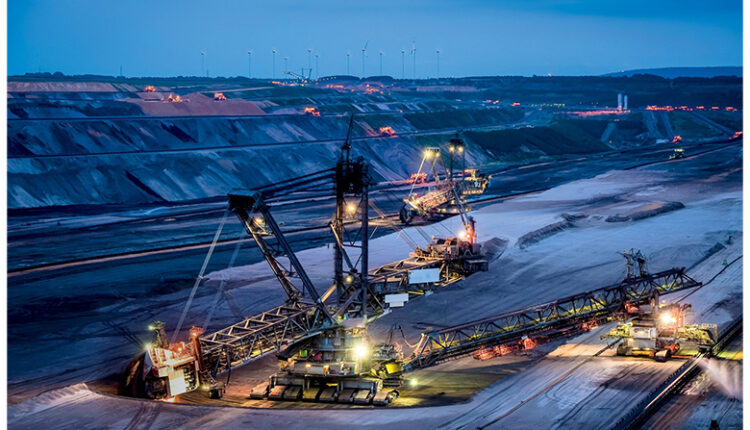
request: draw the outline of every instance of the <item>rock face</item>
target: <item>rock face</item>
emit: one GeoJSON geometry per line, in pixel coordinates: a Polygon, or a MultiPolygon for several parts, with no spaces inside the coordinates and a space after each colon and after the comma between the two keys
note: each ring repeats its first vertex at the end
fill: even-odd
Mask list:
{"type": "MultiPolygon", "coordinates": [[[[661,124],[654,116],[638,113],[582,119],[569,113],[564,104],[608,96],[624,79],[606,78],[498,78],[454,80],[450,86],[429,81],[400,83],[392,81],[327,80],[312,87],[238,79],[203,80],[195,78],[96,79],[34,76],[10,81],[8,97],[8,208],[12,209],[64,206],[163,203],[221,197],[235,187],[250,188],[330,168],[337,156],[348,126],[348,115],[354,111],[353,154],[370,160],[375,180],[403,180],[419,169],[423,148],[440,146],[447,152],[448,141],[459,131],[466,144],[466,167],[505,166],[652,144],[661,124]],[[303,113],[310,108],[318,115],[303,113]],[[563,103],[550,105],[551,100],[563,103]]],[[[726,89],[727,96],[716,100],[715,105],[737,101],[741,80],[688,82],[654,82],[629,79],[643,94],[628,86],[634,100],[665,91],[677,98],[686,85],[694,90],[696,99],[675,99],[674,103],[703,103],[711,84],[726,89]]],[[[741,112],[710,112],[714,122],[730,130],[741,128],[741,112]]],[[[675,120],[675,131],[687,138],[692,122],[675,120]]]]}
{"type": "MultiPolygon", "coordinates": [[[[10,209],[70,205],[131,204],[184,201],[222,196],[234,187],[249,188],[325,169],[334,164],[347,131],[347,115],[332,115],[317,117],[296,114],[288,115],[197,117],[76,118],[9,121],[8,129],[8,204],[10,209]]],[[[435,112],[433,116],[409,114],[365,115],[355,119],[353,130],[353,154],[369,160],[376,180],[403,180],[419,169],[424,147],[444,145],[453,135],[451,128],[463,124],[510,124],[518,118],[499,111],[493,112],[471,112],[452,116],[445,112],[435,112]],[[379,129],[386,124],[395,130],[396,136],[381,136],[379,129]]],[[[537,159],[560,153],[601,151],[609,148],[601,144],[591,145],[584,141],[563,145],[535,137],[534,150],[527,150],[514,144],[501,145],[509,136],[495,131],[474,131],[463,135],[467,145],[466,166],[476,166],[495,161],[503,163],[537,159]]],[[[513,136],[523,133],[540,133],[531,128],[512,132],[513,136]]]]}
{"type": "MultiPolygon", "coordinates": [[[[348,123],[344,117],[311,118],[297,115],[272,117],[160,119],[130,119],[14,121],[9,125],[9,208],[93,204],[139,203],[165,201],[171,202],[219,196],[236,187],[252,187],[321,170],[334,164],[348,123]]],[[[370,160],[376,180],[397,180],[406,178],[420,167],[421,150],[413,136],[401,137],[377,137],[353,141],[353,154],[370,160]]],[[[353,133],[355,137],[367,136],[370,126],[359,123],[353,133]]],[[[471,153],[468,160],[484,157],[471,153]]]]}
{"type": "MultiPolygon", "coordinates": [[[[298,114],[241,116],[197,116],[191,111],[184,116],[150,116],[130,101],[99,99],[92,101],[59,103],[52,97],[39,99],[15,98],[11,110],[14,116],[8,127],[9,208],[161,202],[171,202],[217,197],[236,187],[249,188],[321,170],[331,166],[337,158],[341,144],[347,132],[348,118],[346,114],[317,116],[298,114]]],[[[509,123],[522,118],[521,114],[495,109],[489,111],[464,110],[453,113],[443,111],[420,113],[362,115],[356,118],[352,133],[354,155],[371,160],[375,180],[401,180],[418,170],[423,146],[432,138],[439,143],[445,140],[440,130],[448,127],[509,123]],[[385,125],[395,130],[396,136],[381,136],[379,129],[385,125]]],[[[482,163],[488,160],[487,152],[477,148],[467,152],[467,163],[482,163]]],[[[235,99],[220,103],[224,107],[251,102],[235,99]]]]}

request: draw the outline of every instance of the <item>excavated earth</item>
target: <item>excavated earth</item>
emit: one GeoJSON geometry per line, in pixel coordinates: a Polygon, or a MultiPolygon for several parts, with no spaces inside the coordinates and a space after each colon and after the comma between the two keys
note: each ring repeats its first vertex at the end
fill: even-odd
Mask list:
{"type": "MultiPolygon", "coordinates": [[[[336,160],[353,111],[352,153],[369,160],[377,186],[370,200],[387,214],[396,214],[410,188],[403,180],[419,169],[424,148],[443,147],[459,130],[467,145],[461,164],[494,176],[485,194],[471,206],[479,237],[490,260],[490,269],[413,301],[373,322],[368,333],[375,340],[385,340],[394,324],[402,326],[395,339],[407,354],[424,330],[455,325],[616,283],[625,275],[621,250],[641,248],[653,271],[684,265],[692,277],[710,284],[674,297],[694,304],[693,320],[725,326],[742,312],[742,141],[730,137],[741,128],[741,79],[661,80],[635,78],[471,78],[439,82],[331,79],[332,87],[303,88],[246,80],[213,81],[190,78],[81,82],[79,78],[46,79],[10,79],[8,99],[8,289],[9,423],[11,428],[193,428],[209,427],[300,428],[350,428],[351,423],[370,428],[600,428],[613,423],[681,364],[617,357],[601,338],[608,326],[519,353],[480,362],[468,356],[411,373],[399,399],[388,408],[249,401],[249,390],[276,370],[273,354],[232,372],[225,398],[217,402],[196,391],[165,403],[116,396],[117,375],[151,338],[146,326],[156,319],[174,327],[225,210],[225,194],[233,188],[250,188],[330,168],[336,160]],[[675,105],[727,106],[721,111],[652,112],[642,108],[616,114],[597,113],[619,91],[675,105]],[[668,162],[675,134],[682,134],[686,158],[668,162]],[[310,105],[320,109],[320,117],[302,113],[310,105]],[[392,127],[396,136],[382,136],[381,127],[392,127]],[[223,92],[228,100],[214,100],[214,92],[223,92]]],[[[285,297],[256,247],[244,240],[241,225],[228,219],[186,321],[215,330],[282,303],[285,297]],[[226,267],[237,245],[241,251],[234,267],[226,267]]],[[[333,264],[329,222],[334,202],[323,192],[314,198],[280,197],[271,208],[319,291],[330,285],[333,264]]],[[[715,384],[684,393],[652,427],[671,421],[685,428],[702,428],[718,415],[722,429],[741,425],[741,404],[715,384]]],[[[370,247],[370,268],[405,258],[413,248],[378,220],[370,247]]],[[[410,242],[423,246],[433,236],[455,235],[461,226],[457,218],[431,223],[419,222],[401,230],[410,242]]]]}
{"type": "MultiPolygon", "coordinates": [[[[684,299],[694,306],[694,320],[725,326],[741,313],[742,222],[741,153],[740,145],[718,149],[690,159],[657,163],[630,170],[612,170],[597,176],[474,209],[480,241],[507,244],[496,251],[490,269],[391,312],[371,325],[370,336],[382,340],[395,322],[403,326],[405,337],[398,340],[407,352],[425,328],[458,324],[615,283],[624,276],[624,264],[618,252],[634,247],[643,250],[653,271],[683,265],[695,279],[706,281],[722,270],[725,261],[733,263],[713,281],[684,299]],[[608,223],[608,217],[644,212],[648,214],[608,223]],[[679,202],[683,207],[657,211],[666,202],[679,202]]],[[[335,411],[320,410],[331,406],[248,401],[249,388],[275,370],[272,356],[233,372],[224,402],[210,401],[195,393],[177,398],[174,404],[116,397],[106,380],[115,362],[122,362],[134,350],[116,339],[97,336],[107,325],[94,323],[73,334],[62,326],[55,335],[62,342],[45,354],[31,350],[43,365],[35,368],[38,379],[11,381],[9,419],[13,428],[32,428],[52,421],[64,423],[63,427],[99,428],[108,427],[195,428],[208,425],[304,428],[311,422],[333,428],[346,428],[351,421],[372,428],[562,427],[602,427],[628,412],[622,402],[634,403],[680,365],[679,359],[665,364],[644,359],[615,357],[612,349],[596,355],[607,343],[599,338],[609,327],[523,353],[479,362],[467,357],[409,374],[418,383],[403,390],[402,396],[393,406],[384,409],[335,407],[335,411]],[[60,387],[41,394],[30,388],[36,384],[60,387]],[[102,354],[121,357],[102,364],[102,354]],[[65,357],[63,367],[54,357],[65,357]]],[[[218,279],[228,279],[232,296],[241,308],[250,312],[268,308],[280,300],[279,289],[262,262],[209,273],[206,294],[196,299],[187,319],[201,319],[211,305],[218,279]]],[[[184,292],[102,309],[113,323],[132,327],[149,322],[148,314],[171,322],[182,311],[184,292]]],[[[298,255],[317,285],[329,283],[332,250],[327,246],[302,250],[298,255]]],[[[392,233],[371,241],[371,266],[393,261],[409,253],[408,245],[392,233]]],[[[442,235],[458,230],[459,220],[451,219],[435,224],[403,230],[418,243],[424,235],[442,235]]],[[[235,319],[229,306],[218,306],[212,325],[220,326],[235,319]]],[[[687,293],[675,293],[675,301],[687,293]]]]}

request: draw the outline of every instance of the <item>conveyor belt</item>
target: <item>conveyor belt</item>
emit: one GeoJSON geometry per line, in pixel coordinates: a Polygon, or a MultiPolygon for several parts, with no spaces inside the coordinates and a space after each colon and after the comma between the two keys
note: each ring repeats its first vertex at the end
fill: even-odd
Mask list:
{"type": "Polygon", "coordinates": [[[240,366],[259,358],[271,352],[279,350],[282,346],[315,332],[324,325],[326,320],[313,303],[300,302],[294,305],[283,305],[257,315],[248,318],[231,326],[203,336],[199,337],[205,369],[214,374],[222,373],[230,369],[227,364],[231,363],[232,368],[240,366]]]}
{"type": "MultiPolygon", "coordinates": [[[[300,301],[296,304],[286,304],[250,317],[230,326],[214,332],[200,336],[199,340],[201,345],[204,368],[215,374],[222,373],[228,370],[227,362],[231,363],[232,368],[240,366],[262,357],[271,352],[280,350],[283,346],[309,335],[315,334],[325,326],[326,319],[318,312],[316,303],[300,301]]],[[[411,258],[377,268],[370,271],[372,291],[369,297],[373,308],[382,307],[383,294],[398,292],[409,292],[408,273],[413,270],[434,267],[440,267],[446,262],[441,259],[409,257],[411,258]]],[[[445,285],[457,279],[442,279],[435,285],[445,285]]],[[[415,286],[412,290],[421,290],[415,286]]],[[[357,294],[354,289],[350,294],[357,294]]],[[[324,294],[324,301],[329,294],[324,294]]]]}
{"type": "Polygon", "coordinates": [[[575,295],[554,301],[443,329],[424,333],[408,362],[408,367],[413,368],[425,367],[446,359],[470,353],[485,346],[521,340],[525,336],[568,328],[580,322],[604,318],[622,309],[626,303],[635,304],[647,304],[655,293],[664,294],[702,285],[685,274],[683,268],[675,268],[662,272],[627,278],[618,284],[575,295]]]}

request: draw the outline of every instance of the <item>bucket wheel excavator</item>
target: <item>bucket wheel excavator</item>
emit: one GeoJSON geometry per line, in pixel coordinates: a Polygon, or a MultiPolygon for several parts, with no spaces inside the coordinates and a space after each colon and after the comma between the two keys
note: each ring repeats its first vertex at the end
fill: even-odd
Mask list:
{"type": "MultiPolygon", "coordinates": [[[[191,327],[187,341],[176,341],[192,298],[188,302],[171,340],[167,339],[163,323],[153,323],[154,342],[147,345],[147,353],[130,363],[123,375],[121,386],[123,394],[156,399],[171,398],[183,393],[203,389],[213,398],[221,398],[232,369],[253,361],[272,352],[278,352],[279,371],[265,383],[253,388],[251,397],[259,398],[386,405],[398,395],[400,350],[393,345],[373,344],[367,336],[367,325],[384,312],[387,306],[382,292],[375,292],[368,266],[368,244],[370,235],[368,190],[372,181],[368,163],[361,158],[352,159],[350,141],[352,122],[335,168],[280,182],[250,191],[234,191],[229,194],[229,210],[237,216],[247,232],[254,240],[287,296],[285,304],[209,334],[201,327],[191,327]],[[328,188],[332,179],[335,185],[336,211],[330,224],[334,240],[334,282],[321,296],[270,211],[267,201],[278,194],[301,193],[328,188]],[[220,381],[220,375],[226,375],[227,382],[220,381]],[[359,255],[349,255],[354,248],[359,255]]],[[[374,276],[375,282],[384,282],[382,273],[374,276]]]]}
{"type": "Polygon", "coordinates": [[[431,147],[424,150],[419,170],[413,177],[421,177],[425,163],[430,166],[435,185],[425,193],[420,195],[414,192],[414,187],[416,180],[412,182],[412,187],[399,212],[399,219],[404,224],[410,224],[415,217],[420,217],[426,219],[442,218],[458,214],[461,210],[465,211],[469,210],[466,201],[467,196],[483,194],[492,176],[477,173],[476,169],[465,169],[460,174],[454,174],[454,160],[457,155],[461,156],[465,163],[465,149],[464,141],[457,136],[449,141],[448,150],[450,163],[448,168],[443,164],[440,147],[431,147]]]}

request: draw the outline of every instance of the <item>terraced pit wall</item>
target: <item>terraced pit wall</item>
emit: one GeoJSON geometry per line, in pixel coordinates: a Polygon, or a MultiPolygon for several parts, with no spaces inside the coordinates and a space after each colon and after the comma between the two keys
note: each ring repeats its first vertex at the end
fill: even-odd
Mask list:
{"type": "MultiPolygon", "coordinates": [[[[256,117],[104,118],[29,120],[12,120],[8,126],[9,209],[56,206],[165,202],[177,202],[223,196],[233,188],[249,188],[317,171],[333,164],[337,157],[348,123],[346,116],[265,115],[256,117]]],[[[522,111],[491,109],[448,112],[367,115],[355,120],[353,150],[355,156],[361,155],[371,162],[376,180],[402,180],[418,170],[424,146],[444,145],[457,127],[511,124],[524,117],[522,111]],[[392,126],[399,134],[395,137],[380,137],[379,127],[392,126]]],[[[603,145],[572,147],[555,144],[541,145],[529,154],[512,146],[501,151],[480,142],[481,133],[467,134],[467,165],[481,165],[499,158],[520,159],[537,157],[562,152],[594,152],[608,149],[603,145]]]]}

